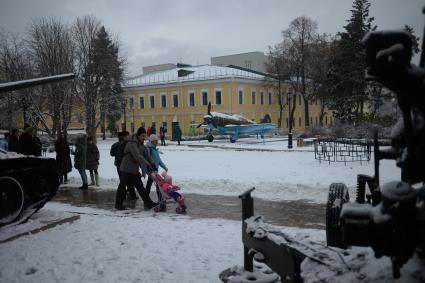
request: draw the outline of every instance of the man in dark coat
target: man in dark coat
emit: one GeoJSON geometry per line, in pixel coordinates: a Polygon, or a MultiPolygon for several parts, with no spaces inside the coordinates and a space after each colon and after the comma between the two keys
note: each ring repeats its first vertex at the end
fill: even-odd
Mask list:
{"type": "Polygon", "coordinates": [[[13,129],[11,133],[8,138],[8,151],[16,152],[20,152],[19,147],[19,130],[17,129],[13,129]]]}
{"type": "Polygon", "coordinates": [[[180,127],[178,126],[180,125],[176,125],[175,128],[175,136],[177,140],[178,144],[179,146],[182,138],[182,132],[180,127]]]}
{"type": "Polygon", "coordinates": [[[87,190],[88,188],[87,176],[85,170],[86,172],[86,155],[87,153],[86,136],[84,135],[77,138],[75,146],[75,151],[71,153],[75,155],[74,160],[74,167],[79,171],[83,184],[79,189],[83,190],[87,190]]]}
{"type": "Polygon", "coordinates": [[[60,184],[66,184],[67,182],[67,173],[71,172],[72,170],[72,165],[70,155],[70,151],[69,144],[66,139],[65,134],[61,133],[55,143],[56,159],[57,166],[60,179],[60,184]]]}
{"type": "Polygon", "coordinates": [[[166,130],[165,126],[161,126],[160,129],[160,133],[161,145],[164,146],[166,145],[165,140],[165,134],[167,130],[166,130]]]}
{"type": "Polygon", "coordinates": [[[140,168],[142,166],[146,167],[148,172],[153,172],[154,162],[150,156],[148,151],[143,144],[146,137],[146,131],[142,126],[137,130],[136,135],[126,138],[126,143],[124,151],[124,156],[120,165],[121,176],[120,183],[117,190],[116,196],[115,207],[118,210],[122,210],[126,208],[122,204],[125,197],[125,186],[131,186],[136,188],[144,203],[145,208],[150,209],[158,204],[153,202],[144,187],[141,179],[140,168]]]}
{"type": "MultiPolygon", "coordinates": [[[[118,138],[119,140],[112,145],[110,151],[110,155],[114,157],[115,157],[114,164],[116,166],[118,175],[120,180],[121,180],[121,172],[119,168],[120,168],[121,163],[124,153],[124,148],[126,143],[125,139],[129,136],[129,132],[128,131],[118,132],[118,138]]],[[[136,188],[127,186],[126,189],[126,195],[128,194],[129,199],[134,200],[138,199],[137,195],[136,194],[135,189],[136,188]]]]}
{"type": "Polygon", "coordinates": [[[35,129],[31,126],[27,126],[24,130],[23,134],[20,136],[19,141],[19,147],[20,153],[27,155],[41,156],[41,149],[39,149],[39,146],[36,139],[34,137],[34,133],[35,129]]]}
{"type": "Polygon", "coordinates": [[[87,157],[86,164],[87,168],[86,169],[90,171],[91,184],[89,185],[94,185],[99,186],[99,178],[98,171],[99,159],[100,157],[98,148],[94,142],[92,137],[88,137],[87,140],[87,152],[86,159],[87,157]]]}

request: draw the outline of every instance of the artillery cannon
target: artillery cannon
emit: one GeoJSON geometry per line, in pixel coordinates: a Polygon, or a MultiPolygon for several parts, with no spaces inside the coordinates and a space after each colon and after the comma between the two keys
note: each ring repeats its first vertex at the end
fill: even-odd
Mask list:
{"type": "Polygon", "coordinates": [[[367,57],[367,79],[379,82],[396,94],[403,118],[397,122],[392,131],[392,143],[390,149],[380,150],[377,143],[376,133],[374,146],[375,172],[374,176],[357,175],[357,193],[355,202],[350,203],[346,186],[341,183],[331,185],[327,207],[327,245],[343,248],[350,246],[370,246],[374,251],[376,257],[387,256],[391,258],[393,269],[393,277],[398,278],[400,274],[400,268],[418,251],[425,251],[425,97],[425,85],[424,50],[422,50],[421,64],[418,68],[410,63],[412,53],[411,49],[412,45],[410,36],[404,32],[371,32],[362,40],[366,47],[367,57]],[[393,181],[380,186],[379,179],[379,163],[380,159],[394,159],[401,170],[401,180],[393,181]],[[366,195],[366,184],[370,191],[366,195]]]}
{"type": "Polygon", "coordinates": [[[244,268],[231,268],[223,271],[219,278],[224,282],[248,282],[277,282],[280,276],[281,282],[302,282],[301,263],[307,258],[320,264],[331,270],[335,265],[331,257],[327,256],[328,251],[338,254],[345,263],[340,253],[331,247],[346,249],[351,246],[372,247],[376,257],[387,256],[391,259],[394,279],[400,277],[400,268],[416,255],[423,263],[425,255],[425,101],[425,39],[423,39],[422,54],[419,67],[410,63],[412,55],[412,44],[410,35],[401,31],[371,32],[362,40],[366,48],[367,64],[367,79],[379,82],[395,93],[402,113],[402,119],[397,122],[392,131],[391,147],[380,150],[376,131],[374,141],[374,176],[357,175],[357,193],[355,202],[350,202],[347,187],[342,183],[331,183],[326,211],[326,239],[328,246],[319,247],[313,242],[303,243],[303,239],[292,239],[283,233],[271,228],[258,217],[253,217],[253,200],[249,191],[241,195],[243,212],[242,239],[244,246],[244,268]],[[379,185],[379,164],[381,159],[393,159],[401,170],[400,180],[393,181],[383,185],[379,185]],[[253,267],[253,259],[264,263],[273,270],[261,271],[253,267]]]}
{"type": "MultiPolygon", "coordinates": [[[[59,178],[56,167],[56,161],[51,158],[46,158],[22,155],[17,153],[0,150],[0,226],[12,223],[20,220],[25,221],[33,214],[43,207],[56,193],[59,186],[59,178]]],[[[73,74],[60,75],[7,83],[0,84],[0,92],[6,92],[53,82],[72,79],[76,76],[73,74]]]]}

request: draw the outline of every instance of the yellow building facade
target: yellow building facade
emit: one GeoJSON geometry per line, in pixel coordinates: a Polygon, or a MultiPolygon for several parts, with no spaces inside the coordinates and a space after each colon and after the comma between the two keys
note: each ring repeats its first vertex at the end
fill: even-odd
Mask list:
{"type": "MultiPolygon", "coordinates": [[[[212,111],[241,115],[256,122],[261,122],[267,114],[272,123],[278,124],[279,115],[278,94],[277,84],[266,81],[262,75],[246,71],[225,67],[205,65],[193,67],[178,68],[146,74],[127,80],[124,86],[124,94],[126,103],[124,116],[121,121],[122,127],[131,132],[136,131],[138,127],[143,126],[147,128],[154,124],[158,132],[160,126],[167,126],[167,137],[171,136],[174,125],[179,125],[184,135],[193,134],[195,126],[203,122],[203,118],[207,113],[207,105],[211,101],[212,111]]],[[[294,117],[293,132],[304,130],[304,107],[301,96],[297,95],[297,105],[294,117]]],[[[319,109],[320,105],[313,103],[309,108],[311,124],[318,124],[319,109]]],[[[282,128],[288,128],[288,109],[285,105],[282,115],[282,128]]],[[[283,99],[286,103],[286,95],[290,90],[289,86],[284,84],[281,88],[283,99]]]]}

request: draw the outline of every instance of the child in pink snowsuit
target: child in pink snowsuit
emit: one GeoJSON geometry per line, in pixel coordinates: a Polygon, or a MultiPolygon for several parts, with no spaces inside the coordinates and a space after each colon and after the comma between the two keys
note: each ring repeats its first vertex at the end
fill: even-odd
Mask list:
{"type": "Polygon", "coordinates": [[[176,191],[180,189],[180,188],[172,183],[172,176],[168,175],[166,171],[163,171],[161,174],[155,173],[150,174],[157,184],[161,187],[164,192],[170,196],[178,203],[180,207],[181,213],[185,213],[186,211],[186,206],[184,202],[184,198],[181,194],[176,191]]]}

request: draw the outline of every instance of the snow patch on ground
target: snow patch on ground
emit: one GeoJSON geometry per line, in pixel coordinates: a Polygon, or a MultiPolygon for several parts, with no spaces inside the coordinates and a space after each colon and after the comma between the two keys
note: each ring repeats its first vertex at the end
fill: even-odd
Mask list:
{"type": "MultiPolygon", "coordinates": [[[[173,176],[174,182],[181,187],[183,193],[191,193],[217,195],[232,195],[236,196],[250,188],[255,187],[254,197],[270,200],[297,200],[301,199],[323,204],[327,201],[328,189],[332,182],[341,182],[346,184],[352,197],[356,186],[356,174],[364,174],[373,175],[373,159],[368,163],[361,163],[357,162],[344,164],[340,163],[321,163],[314,159],[313,147],[296,148],[290,151],[282,149],[287,148],[287,142],[281,139],[274,139],[265,143],[259,142],[254,139],[241,139],[235,144],[224,141],[209,143],[205,141],[199,141],[185,142],[183,146],[178,146],[173,143],[159,148],[162,153],[161,158],[169,169],[169,173],[173,176]],[[258,151],[240,151],[232,148],[236,146],[241,148],[258,149],[258,151]],[[218,148],[204,147],[188,147],[192,144],[208,146],[218,144],[218,148]],[[282,150],[274,152],[260,151],[266,149],[278,149],[282,150]],[[306,148],[311,150],[306,152],[306,148]]],[[[116,168],[113,164],[113,159],[109,154],[110,147],[115,140],[109,139],[105,141],[99,141],[100,161],[99,169],[101,189],[107,189],[116,190],[118,183],[116,168]]],[[[400,175],[400,169],[395,166],[395,161],[383,160],[381,164],[381,183],[396,180],[400,175]]],[[[78,172],[74,169],[70,174],[70,185],[78,187],[82,184],[78,172]]],[[[49,154],[54,158],[54,153],[49,154]]]]}

